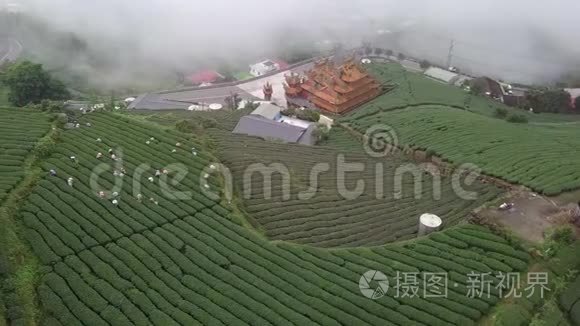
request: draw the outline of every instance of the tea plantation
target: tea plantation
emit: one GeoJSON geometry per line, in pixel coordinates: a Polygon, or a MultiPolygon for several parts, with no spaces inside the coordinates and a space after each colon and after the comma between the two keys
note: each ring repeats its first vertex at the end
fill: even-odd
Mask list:
{"type": "Polygon", "coordinates": [[[323,247],[339,247],[370,246],[414,238],[418,229],[418,217],[425,212],[431,212],[442,217],[446,226],[451,226],[463,220],[471,211],[500,194],[497,188],[479,183],[464,187],[477,195],[472,199],[462,199],[454,190],[451,177],[435,178],[417,165],[398,157],[373,159],[363,151],[362,144],[358,143],[349,135],[344,135],[341,142],[337,131],[331,134],[332,144],[338,147],[315,147],[267,142],[256,138],[221,132],[212,133],[218,141],[217,151],[220,158],[231,170],[244,207],[254,221],[254,226],[262,230],[268,238],[323,247]],[[339,161],[351,164],[360,163],[361,171],[340,174],[339,161]],[[321,164],[327,166],[318,174],[313,174],[321,164]],[[350,196],[357,188],[361,189],[360,195],[350,196]],[[267,185],[271,178],[271,188],[267,185]]]}
{"type": "Polygon", "coordinates": [[[576,149],[580,144],[580,131],[573,125],[530,125],[514,124],[465,111],[438,105],[422,105],[409,108],[370,114],[347,117],[343,121],[362,133],[372,126],[384,124],[393,127],[397,134],[399,145],[431,150],[436,154],[453,163],[472,163],[480,167],[484,173],[501,178],[513,183],[527,186],[536,191],[549,195],[554,195],[580,188],[580,154],[576,149]]]}
{"type": "MultiPolygon", "coordinates": [[[[242,325],[292,324],[297,325],[473,325],[499,301],[497,290],[492,287],[491,296],[467,298],[468,272],[508,271],[525,271],[530,256],[503,238],[480,227],[466,225],[450,229],[413,242],[372,247],[328,250],[279,242],[271,242],[243,225],[246,217],[225,200],[205,195],[201,188],[219,193],[223,180],[215,174],[205,178],[205,168],[213,162],[212,156],[191,137],[169,130],[163,130],[121,115],[97,112],[84,117],[79,128],[65,132],[53,155],[42,164],[46,174],[25,202],[20,217],[25,226],[25,235],[42,265],[37,294],[43,309],[42,322],[51,325],[242,325]],[[446,298],[412,297],[400,296],[392,285],[384,297],[372,301],[359,292],[359,280],[362,274],[372,269],[381,271],[392,279],[400,272],[447,272],[451,286],[446,298]],[[155,177],[155,170],[167,168],[170,180],[166,185],[175,191],[189,192],[186,200],[169,199],[162,186],[165,176],[155,177]],[[177,162],[190,171],[183,178],[174,174],[177,162]],[[48,169],[57,169],[57,176],[49,176],[48,169]],[[119,187],[118,194],[111,194],[113,184],[119,187]],[[114,169],[121,169],[126,173],[113,175],[114,169]],[[110,148],[116,156],[108,155],[110,148]]],[[[419,273],[419,289],[424,290],[422,277],[419,273]]]]}
{"type": "Polygon", "coordinates": [[[47,134],[50,128],[50,123],[47,116],[38,112],[26,110],[8,109],[0,109],[0,203],[5,199],[7,195],[23,178],[25,171],[24,166],[26,156],[30,154],[36,143],[40,138],[47,134]]]}
{"type": "Polygon", "coordinates": [[[575,281],[571,282],[569,286],[563,293],[560,299],[560,304],[562,308],[565,312],[569,314],[570,318],[574,325],[580,325],[580,277],[577,277],[575,281]]]}
{"type": "Polygon", "coordinates": [[[457,108],[493,118],[497,108],[505,109],[510,114],[523,114],[532,123],[564,123],[571,122],[576,123],[580,122],[580,115],[574,114],[532,113],[520,109],[509,107],[501,103],[483,96],[474,96],[462,89],[427,77],[421,74],[407,71],[397,63],[389,63],[385,64],[369,64],[366,69],[381,82],[397,86],[394,90],[364,105],[348,114],[349,117],[356,118],[410,106],[434,104],[457,108]]]}

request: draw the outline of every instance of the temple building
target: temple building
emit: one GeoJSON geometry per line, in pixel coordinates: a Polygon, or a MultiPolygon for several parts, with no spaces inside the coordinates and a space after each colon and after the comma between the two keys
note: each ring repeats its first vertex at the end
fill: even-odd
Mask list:
{"type": "Polygon", "coordinates": [[[380,84],[351,59],[346,60],[342,65],[336,67],[330,59],[324,59],[315,63],[314,67],[306,73],[305,77],[295,74],[285,75],[286,80],[285,91],[289,107],[296,106],[315,107],[334,114],[343,114],[380,95],[383,89],[380,84]]]}

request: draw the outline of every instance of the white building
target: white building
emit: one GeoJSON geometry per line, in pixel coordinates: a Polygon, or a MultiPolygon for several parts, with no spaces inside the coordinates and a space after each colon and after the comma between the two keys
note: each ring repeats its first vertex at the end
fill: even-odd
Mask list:
{"type": "Polygon", "coordinates": [[[258,77],[266,74],[280,69],[280,66],[276,63],[270,60],[266,60],[252,65],[250,65],[250,72],[253,76],[258,77]]]}
{"type": "Polygon", "coordinates": [[[425,70],[424,74],[429,77],[443,82],[448,84],[452,84],[458,79],[459,75],[456,73],[436,67],[430,67],[426,70],[425,70]]]}

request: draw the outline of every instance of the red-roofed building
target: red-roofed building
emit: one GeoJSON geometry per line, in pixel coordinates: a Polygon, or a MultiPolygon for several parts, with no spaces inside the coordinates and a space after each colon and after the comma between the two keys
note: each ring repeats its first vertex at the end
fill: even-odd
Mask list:
{"type": "Polygon", "coordinates": [[[194,85],[213,83],[217,82],[224,78],[222,75],[215,71],[213,70],[205,69],[197,72],[186,77],[186,82],[190,83],[194,85]]]}

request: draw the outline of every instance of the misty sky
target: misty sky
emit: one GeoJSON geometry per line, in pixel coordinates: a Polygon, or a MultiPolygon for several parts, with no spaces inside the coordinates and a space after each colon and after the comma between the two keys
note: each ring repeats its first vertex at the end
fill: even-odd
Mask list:
{"type": "Polygon", "coordinates": [[[580,1],[572,0],[535,1],[513,0],[464,1],[454,0],[421,1],[361,0],[206,0],[97,0],[4,0],[13,3],[21,3],[25,11],[46,20],[61,30],[74,31],[118,58],[127,66],[132,62],[150,61],[160,65],[186,66],[196,58],[217,56],[234,60],[237,55],[255,54],[256,59],[272,52],[272,48],[284,40],[284,31],[294,31],[293,37],[329,39],[351,45],[359,45],[364,41],[371,41],[384,47],[429,59],[439,64],[445,64],[451,38],[456,40],[453,64],[473,73],[526,82],[549,80],[571,69],[577,69],[580,61],[579,23],[580,1]],[[376,30],[387,30],[391,33],[377,35],[376,30]]]}

